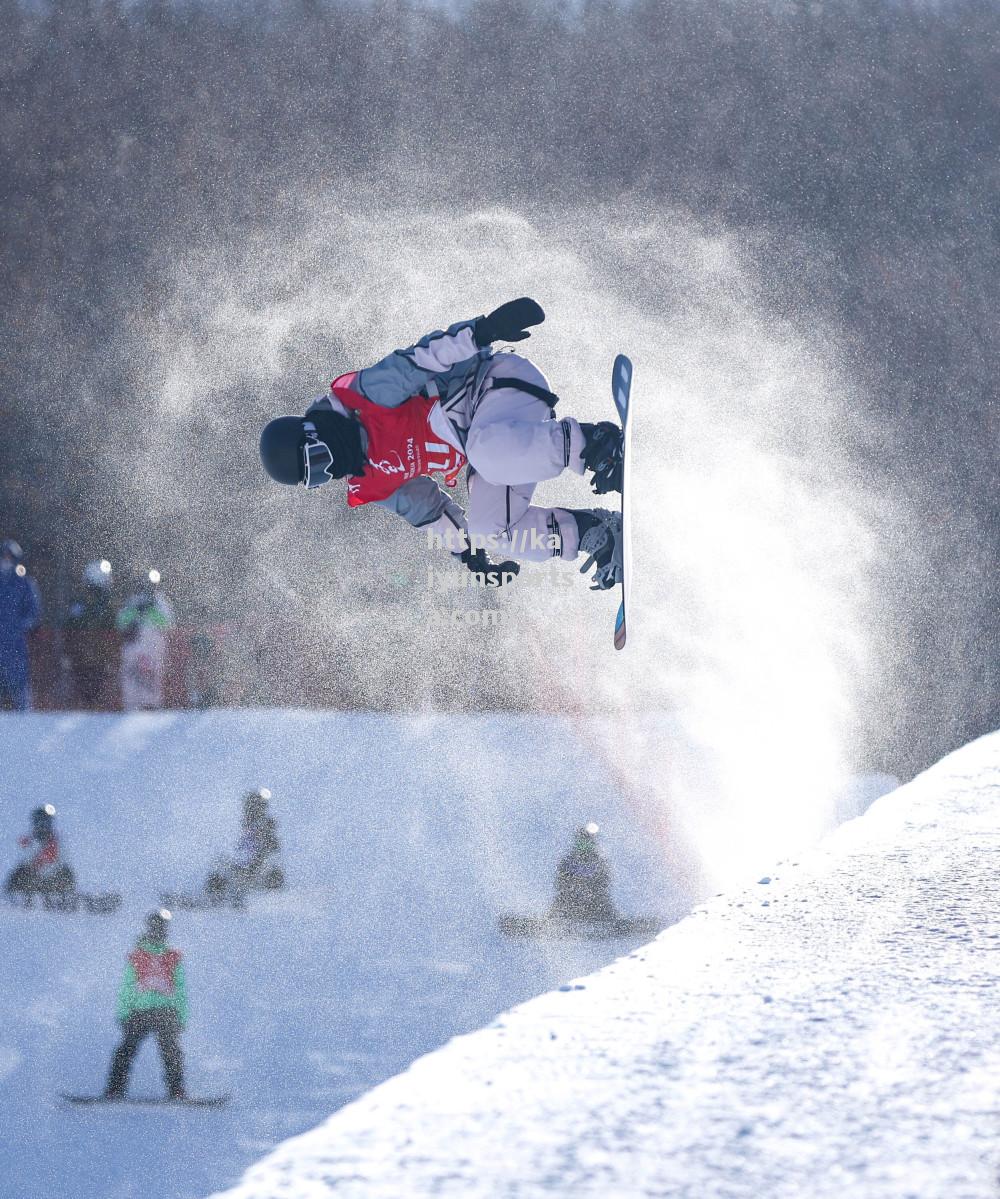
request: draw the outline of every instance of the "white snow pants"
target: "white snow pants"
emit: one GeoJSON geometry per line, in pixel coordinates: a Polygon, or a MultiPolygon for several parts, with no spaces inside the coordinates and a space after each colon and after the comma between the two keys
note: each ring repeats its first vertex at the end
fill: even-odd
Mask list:
{"type": "MultiPolygon", "coordinates": [[[[472,545],[515,560],[540,561],[556,556],[570,559],[577,556],[579,536],[576,522],[568,509],[536,507],[530,504],[536,483],[556,477],[566,468],[582,475],[583,432],[574,418],[555,419],[552,409],[545,401],[509,386],[489,389],[477,405],[467,434],[466,453],[471,469],[469,477],[468,530],[472,545]]],[[[547,380],[534,364],[517,354],[499,354],[489,375],[520,379],[549,391],[547,380]]]]}
{"type": "Polygon", "coordinates": [[[164,700],[163,686],[166,657],[166,638],[162,630],[148,625],[143,625],[134,639],[124,643],[121,653],[120,680],[123,710],[127,712],[162,709],[164,700]]]}

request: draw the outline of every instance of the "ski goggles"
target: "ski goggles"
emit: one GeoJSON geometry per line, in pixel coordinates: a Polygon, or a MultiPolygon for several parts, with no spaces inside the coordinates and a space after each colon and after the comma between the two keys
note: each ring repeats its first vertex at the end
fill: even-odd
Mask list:
{"type": "Polygon", "coordinates": [[[307,438],[302,448],[304,461],[303,486],[307,489],[314,489],[328,482],[334,477],[331,472],[334,460],[332,452],[327,444],[319,439],[317,428],[312,421],[303,421],[303,429],[307,438]]]}

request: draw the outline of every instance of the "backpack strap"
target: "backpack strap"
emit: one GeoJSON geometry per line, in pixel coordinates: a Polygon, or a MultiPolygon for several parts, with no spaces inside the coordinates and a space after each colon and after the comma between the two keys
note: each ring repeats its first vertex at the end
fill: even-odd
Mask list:
{"type": "Polygon", "coordinates": [[[531,382],[515,378],[492,376],[491,381],[491,388],[509,388],[520,391],[541,400],[553,411],[560,398],[556,394],[531,382]]]}

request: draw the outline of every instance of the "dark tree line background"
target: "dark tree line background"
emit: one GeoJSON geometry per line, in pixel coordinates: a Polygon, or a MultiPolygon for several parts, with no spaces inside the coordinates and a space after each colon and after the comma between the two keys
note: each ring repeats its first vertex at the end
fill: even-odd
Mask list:
{"type": "MultiPolygon", "coordinates": [[[[157,512],[125,522],[94,476],[94,458],[124,463],[143,432],[143,365],[129,330],[154,323],[174,255],[201,240],[236,248],[297,193],[352,186],[412,198],[414,178],[443,183],[437,201],[538,203],[632,201],[689,212],[708,226],[766,230],[771,243],[818,249],[760,264],[776,308],[808,305],[843,328],[883,440],[878,451],[926,522],[924,566],[901,579],[895,711],[874,734],[893,742],[890,764],[905,773],[975,733],[998,726],[998,498],[996,471],[1000,200],[1000,6],[991,0],[941,4],[852,0],[770,3],[747,0],[595,0],[570,6],[550,0],[475,0],[450,7],[323,0],[248,3],[88,2],[31,6],[0,0],[0,141],[4,234],[0,258],[3,334],[0,534],[20,537],[50,595],[69,539],[79,562],[96,553],[158,560],[179,574],[186,541],[212,539],[205,497],[193,497],[188,514],[157,512]]],[[[188,602],[196,620],[226,619],[215,595],[188,602]]],[[[233,431],[232,412],[202,419],[217,438],[233,431]]]]}

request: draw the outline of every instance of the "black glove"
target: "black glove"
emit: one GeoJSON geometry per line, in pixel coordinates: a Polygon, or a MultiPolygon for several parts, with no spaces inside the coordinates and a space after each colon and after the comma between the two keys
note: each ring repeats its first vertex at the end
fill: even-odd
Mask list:
{"type": "Polygon", "coordinates": [[[499,563],[492,563],[483,549],[472,550],[466,548],[458,557],[472,573],[483,574],[486,580],[487,585],[498,587],[511,580],[504,578],[505,574],[516,576],[520,570],[520,565],[516,562],[510,560],[499,563]]]}
{"type": "Polygon", "coordinates": [[[474,340],[481,349],[497,341],[520,341],[530,336],[527,327],[539,324],[545,320],[545,314],[540,305],[530,298],[524,297],[503,304],[485,316],[481,316],[476,320],[474,328],[474,340]]]}

